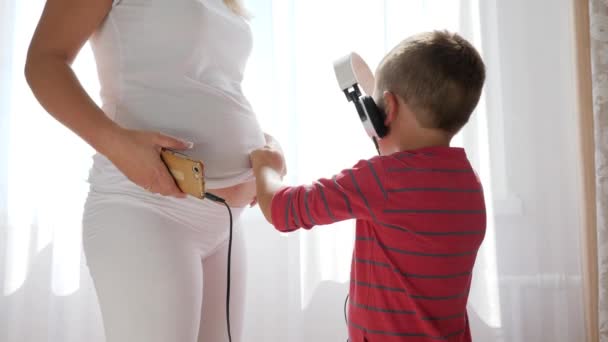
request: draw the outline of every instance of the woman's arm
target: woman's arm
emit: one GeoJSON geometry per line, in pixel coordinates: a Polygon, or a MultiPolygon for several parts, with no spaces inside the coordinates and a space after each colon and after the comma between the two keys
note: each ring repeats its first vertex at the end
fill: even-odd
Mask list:
{"type": "Polygon", "coordinates": [[[112,138],[119,129],[95,104],[82,87],[70,66],[85,43],[93,32],[101,23],[111,8],[111,0],[80,1],[76,0],[48,0],[34,34],[28,51],[25,69],[25,76],[35,96],[45,109],[54,117],[81,137],[102,154],[109,147],[108,142],[117,140],[112,138]]]}
{"type": "Polygon", "coordinates": [[[46,4],[28,50],[25,72],[26,79],[38,101],[57,120],[77,134],[99,152],[105,155],[130,179],[137,184],[154,192],[179,197],[185,196],[177,187],[159,156],[160,149],[164,147],[178,149],[188,148],[191,144],[159,133],[126,130],[113,122],[94,102],[82,87],[70,66],[82,47],[108,14],[112,5],[112,0],[47,0],[46,4]]]}

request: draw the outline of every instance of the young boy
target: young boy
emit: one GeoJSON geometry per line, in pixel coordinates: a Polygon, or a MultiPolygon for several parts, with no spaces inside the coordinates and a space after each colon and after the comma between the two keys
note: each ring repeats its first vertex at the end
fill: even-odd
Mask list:
{"type": "Polygon", "coordinates": [[[288,232],[349,219],[356,219],[356,240],[352,263],[348,322],[350,342],[403,341],[471,341],[466,306],[476,254],[485,234],[486,216],[482,187],[463,149],[449,147],[451,139],[467,122],[478,102],[485,78],[484,63],[475,48],[459,35],[446,32],[430,32],[416,35],[402,42],[383,59],[376,72],[375,101],[385,113],[389,134],[378,142],[381,156],[361,161],[330,179],[322,179],[309,186],[285,187],[280,183],[285,166],[280,152],[272,146],[252,152],[251,159],[256,177],[258,203],[265,216],[279,231],[288,232]]]}

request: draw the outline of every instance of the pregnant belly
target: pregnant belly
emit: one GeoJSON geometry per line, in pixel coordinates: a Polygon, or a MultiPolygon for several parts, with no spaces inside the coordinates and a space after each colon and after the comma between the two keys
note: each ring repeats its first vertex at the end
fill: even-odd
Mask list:
{"type": "Polygon", "coordinates": [[[242,206],[245,198],[252,199],[255,193],[255,188],[249,158],[249,154],[252,150],[263,146],[265,142],[263,133],[255,115],[243,95],[231,95],[214,88],[197,83],[191,82],[171,86],[159,91],[128,89],[120,104],[116,106],[114,120],[126,128],[159,131],[194,143],[194,148],[184,152],[192,158],[200,160],[205,164],[205,174],[207,186],[220,196],[230,197],[232,204],[242,206]]]}
{"type": "Polygon", "coordinates": [[[210,189],[209,191],[214,194],[226,200],[228,204],[232,207],[245,207],[252,203],[255,198],[256,193],[256,189],[255,180],[244,182],[230,187],[218,189],[210,189]]]}

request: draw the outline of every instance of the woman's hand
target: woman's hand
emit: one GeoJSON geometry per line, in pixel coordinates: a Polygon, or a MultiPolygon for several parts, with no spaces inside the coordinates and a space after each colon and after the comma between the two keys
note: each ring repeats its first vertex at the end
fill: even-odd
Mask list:
{"type": "Polygon", "coordinates": [[[100,152],[106,155],[119,170],[132,182],[153,193],[181,198],[188,196],[179,189],[170,173],[160,157],[160,153],[163,148],[181,150],[192,148],[192,143],[188,142],[157,132],[142,131],[119,129],[116,133],[114,139],[110,139],[100,152]]]}

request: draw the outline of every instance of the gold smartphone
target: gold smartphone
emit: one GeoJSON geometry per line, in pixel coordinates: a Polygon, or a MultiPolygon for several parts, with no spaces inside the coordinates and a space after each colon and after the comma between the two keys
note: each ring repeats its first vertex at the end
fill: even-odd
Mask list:
{"type": "Polygon", "coordinates": [[[204,162],[192,159],[186,155],[172,150],[163,149],[161,152],[161,158],[167,167],[181,191],[202,200],[205,196],[204,162]]]}

